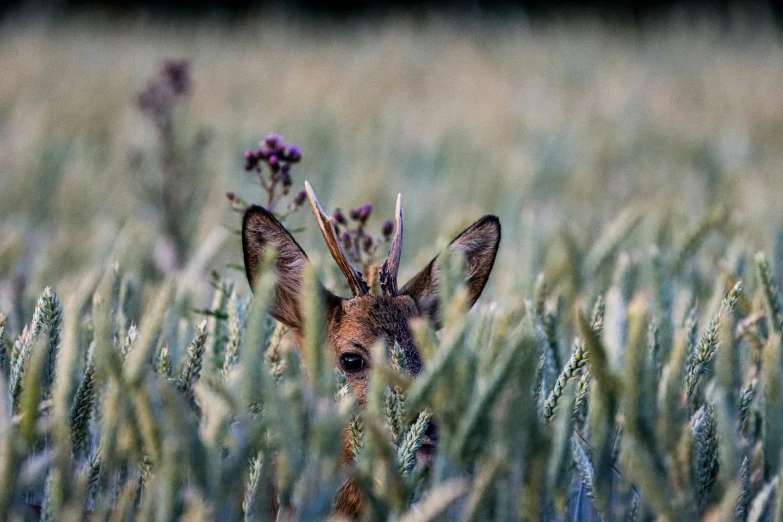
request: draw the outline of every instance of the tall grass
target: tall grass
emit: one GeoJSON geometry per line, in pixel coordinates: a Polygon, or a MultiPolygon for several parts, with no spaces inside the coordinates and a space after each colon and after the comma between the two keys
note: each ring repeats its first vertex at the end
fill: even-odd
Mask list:
{"type": "MultiPolygon", "coordinates": [[[[425,348],[425,372],[412,381],[406,373],[405,357],[399,347],[376,348],[367,408],[359,412],[346,382],[335,373],[327,357],[308,354],[306,371],[296,350],[280,348],[279,328],[265,315],[275,277],[267,269],[260,278],[253,300],[232,291],[210,318],[227,324],[228,340],[205,321],[179,311],[173,280],[164,282],[140,318],[138,335],[118,336],[118,331],[136,331],[115,288],[123,270],[112,264],[88,292],[74,293],[65,313],[55,292],[45,289],[29,326],[17,339],[3,337],[4,346],[17,346],[3,362],[2,502],[3,513],[54,520],[77,516],[156,519],[267,519],[275,490],[280,519],[328,518],[336,493],[348,476],[356,479],[367,499],[365,516],[370,519],[586,519],[592,512],[604,519],[662,517],[671,521],[712,515],[722,519],[774,519],[781,494],[778,490],[781,455],[781,340],[769,300],[781,299],[761,254],[753,267],[719,276],[714,289],[723,297],[712,309],[665,316],[641,277],[625,289],[632,299],[603,302],[602,295],[621,291],[622,277],[603,290],[588,320],[584,302],[560,304],[555,285],[543,280],[538,306],[523,297],[511,306],[482,305],[477,312],[463,317],[457,276],[443,275],[443,295],[454,296],[444,312],[445,326],[436,338],[423,322],[415,328],[419,345],[425,348]],[[438,424],[438,451],[431,467],[413,459],[430,419],[438,424]],[[675,324],[668,354],[661,351],[662,338],[649,327],[665,320],[675,324]],[[546,376],[554,358],[551,339],[574,339],[557,345],[565,364],[556,380],[546,376]],[[342,464],[343,433],[349,433],[354,459],[342,464]],[[608,344],[610,324],[622,342],[614,359],[608,344]],[[172,338],[163,325],[173,315],[181,325],[172,338]],[[540,310],[551,310],[548,338],[540,310]],[[756,272],[747,284],[725,284],[756,272]],[[750,334],[761,343],[761,349],[746,340],[750,334]]],[[[672,297],[689,301],[696,293],[692,283],[672,275],[678,286],[672,297]]],[[[304,345],[311,351],[321,350],[317,328],[309,328],[304,345]]],[[[658,260],[640,260],[637,270],[652,273],[658,260]]],[[[216,283],[216,297],[226,288],[216,283]]]]}

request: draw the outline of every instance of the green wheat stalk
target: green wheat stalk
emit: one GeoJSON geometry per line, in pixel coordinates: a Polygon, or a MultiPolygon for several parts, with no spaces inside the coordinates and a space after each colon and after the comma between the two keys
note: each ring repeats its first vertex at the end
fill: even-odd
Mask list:
{"type": "Polygon", "coordinates": [[[5,337],[5,326],[0,326],[0,371],[4,376],[8,376],[9,362],[10,355],[5,337]]]}
{"type": "Polygon", "coordinates": [[[546,302],[550,295],[551,291],[551,286],[549,282],[545,277],[543,273],[539,273],[536,279],[533,292],[535,305],[534,307],[536,315],[541,319],[543,318],[545,314],[546,302]]]}
{"type": "Polygon", "coordinates": [[[580,443],[573,437],[571,439],[571,447],[573,460],[580,479],[585,488],[588,498],[594,498],[594,477],[595,473],[591,462],[587,454],[580,443]]]}
{"type": "Polygon", "coordinates": [[[716,481],[719,463],[718,456],[718,439],[716,421],[712,407],[708,405],[700,408],[691,419],[692,441],[692,457],[691,470],[697,504],[702,510],[708,500],[708,496],[716,481]]]}
{"type": "Polygon", "coordinates": [[[59,347],[62,321],[62,309],[56,296],[48,286],[38,300],[28,334],[24,342],[21,346],[11,376],[11,388],[12,402],[15,412],[19,407],[19,402],[21,397],[25,371],[33,348],[33,343],[42,336],[47,337],[45,372],[43,376],[43,392],[45,397],[49,394],[54,378],[55,361],[59,347]]]}
{"type": "Polygon", "coordinates": [[[754,379],[741,389],[740,393],[739,410],[740,431],[746,438],[749,434],[749,430],[750,406],[756,396],[758,388],[757,380],[754,379]]]}
{"type": "Polygon", "coordinates": [[[258,454],[251,458],[250,463],[247,482],[245,489],[242,506],[245,521],[248,522],[260,519],[258,496],[265,494],[261,489],[261,483],[263,463],[263,454],[258,454]]]}
{"type": "Polygon", "coordinates": [[[10,367],[11,376],[13,376],[13,372],[21,355],[24,350],[25,341],[29,334],[29,325],[25,325],[24,329],[18,337],[14,341],[11,348],[9,369],[10,367]]]}
{"type": "Polygon", "coordinates": [[[177,384],[180,391],[188,395],[192,394],[192,387],[199,378],[201,372],[207,334],[207,321],[203,320],[195,328],[194,336],[186,351],[186,359],[180,371],[177,384]]]}
{"type": "Polygon", "coordinates": [[[761,383],[763,394],[763,412],[762,419],[763,453],[764,459],[763,463],[764,477],[770,480],[778,468],[781,454],[781,442],[783,438],[783,420],[780,415],[783,410],[783,377],[780,372],[783,367],[783,343],[779,334],[775,333],[769,337],[763,356],[761,372],[761,383]]]}
{"type": "Polygon", "coordinates": [[[78,386],[74,397],[70,413],[71,436],[72,444],[72,451],[74,455],[83,454],[87,452],[89,441],[89,425],[95,400],[95,382],[94,375],[95,371],[94,362],[95,343],[93,342],[90,347],[88,353],[86,366],[83,377],[78,386]]]}
{"type": "Polygon", "coordinates": [[[397,461],[400,472],[404,475],[409,474],[415,463],[415,456],[416,452],[421,446],[422,440],[430,422],[431,414],[425,410],[421,412],[416,420],[405,433],[397,450],[397,461]]]}
{"type": "Polygon", "coordinates": [[[135,324],[131,323],[131,325],[129,326],[121,344],[120,354],[123,361],[132,348],[138,337],[138,329],[135,324]]]}
{"type": "MultiPolygon", "coordinates": [[[[399,387],[393,386],[387,391],[385,402],[386,414],[394,441],[400,441],[403,435],[406,417],[405,410],[405,397],[399,387]]],[[[406,356],[399,344],[395,342],[391,350],[391,356],[389,360],[393,369],[398,372],[404,374],[408,374],[408,365],[406,356]]]]}
{"type": "MultiPolygon", "coordinates": [[[[544,404],[543,413],[545,420],[549,421],[553,416],[558,403],[563,394],[566,386],[570,379],[579,374],[586,365],[588,361],[585,342],[582,340],[575,340],[572,354],[565,366],[557,377],[553,389],[549,394],[544,404]]],[[[602,331],[604,314],[604,303],[603,298],[599,296],[594,306],[593,313],[591,318],[593,331],[598,335],[602,331]]],[[[587,382],[578,393],[574,408],[580,408],[587,394],[587,382]],[[583,396],[580,401],[579,395],[583,396]]]]}
{"type": "Polygon", "coordinates": [[[543,411],[544,418],[548,421],[553,417],[555,410],[569,380],[580,373],[587,363],[587,355],[584,342],[580,340],[574,341],[574,348],[571,356],[565,366],[556,379],[553,389],[549,394],[544,404],[543,411]]]}
{"type": "Polygon", "coordinates": [[[156,372],[158,376],[166,378],[170,378],[172,373],[172,363],[170,354],[168,346],[164,344],[160,349],[157,359],[156,368],[156,372]]]}
{"type": "Polygon", "coordinates": [[[350,421],[347,430],[349,439],[349,446],[352,452],[353,458],[356,459],[363,445],[363,425],[361,419],[357,416],[350,421]]]}
{"type": "Polygon", "coordinates": [[[723,315],[733,312],[740,294],[742,286],[738,281],[728,293],[721,303],[718,310],[713,317],[695,349],[687,370],[686,377],[686,389],[687,397],[690,399],[702,374],[706,373],[708,364],[712,359],[718,346],[718,331],[723,315]]]}
{"type": "Polygon", "coordinates": [[[740,469],[740,492],[738,496],[736,504],[734,520],[739,522],[745,520],[745,517],[750,496],[750,464],[747,456],[743,458],[740,469]]]}
{"type": "Polygon", "coordinates": [[[225,355],[222,368],[224,378],[237,361],[239,348],[241,344],[244,327],[245,315],[244,304],[239,298],[235,290],[233,290],[227,305],[228,311],[228,338],[225,348],[225,355]]]}
{"type": "Polygon", "coordinates": [[[773,330],[779,333],[783,333],[783,304],[781,304],[780,290],[773,278],[771,269],[768,261],[763,253],[760,252],[755,255],[759,285],[763,290],[769,317],[773,330]]]}

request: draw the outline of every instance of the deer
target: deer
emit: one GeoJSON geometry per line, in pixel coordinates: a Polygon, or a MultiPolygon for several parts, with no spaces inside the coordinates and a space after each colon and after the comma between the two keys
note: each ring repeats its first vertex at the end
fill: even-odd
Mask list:
{"type": "MultiPolygon", "coordinates": [[[[339,297],[318,283],[326,331],[324,349],[328,351],[328,356],[345,376],[361,409],[366,405],[373,346],[380,342],[389,347],[397,343],[404,353],[411,377],[415,378],[423,370],[423,363],[412,334],[410,321],[419,318],[429,321],[437,331],[442,323],[438,291],[439,263],[437,255],[403,286],[398,287],[397,278],[403,244],[403,217],[401,195],[397,196],[393,233],[388,254],[377,272],[382,295],[371,295],[370,288],[359,271],[350,262],[341,245],[333,218],[324,212],[309,183],[305,181],[307,197],[318,226],[330,253],[346,279],[352,293],[351,297],[339,297]]],[[[291,234],[272,213],[260,206],[252,205],[244,213],[241,236],[245,268],[249,284],[253,289],[265,252],[270,248],[277,250],[274,266],[276,281],[268,313],[290,330],[294,346],[301,350],[303,343],[303,278],[309,258],[291,234]]],[[[464,284],[467,292],[466,309],[472,307],[480,297],[494,265],[501,237],[500,219],[493,215],[485,215],[454,238],[447,248],[462,255],[464,284]]],[[[356,519],[362,514],[362,498],[358,485],[349,478],[337,492],[336,513],[350,519],[356,519]]],[[[415,458],[425,462],[434,456],[437,439],[436,427],[431,423],[415,458]]],[[[348,465],[353,456],[345,433],[341,465],[348,465]]]]}

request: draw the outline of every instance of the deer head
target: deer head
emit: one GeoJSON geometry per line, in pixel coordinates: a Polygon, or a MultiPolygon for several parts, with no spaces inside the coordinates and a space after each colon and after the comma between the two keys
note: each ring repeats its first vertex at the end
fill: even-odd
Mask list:
{"type": "MultiPolygon", "coordinates": [[[[397,277],[403,240],[403,217],[400,197],[398,195],[395,216],[395,227],[390,246],[390,251],[379,272],[382,295],[371,295],[361,273],[351,264],[341,246],[332,218],[323,211],[309,183],[305,182],[307,194],[315,217],[329,250],[348,282],[353,294],[350,298],[339,297],[320,286],[325,316],[327,347],[331,357],[346,376],[361,407],[365,406],[369,373],[372,365],[371,349],[379,340],[388,347],[398,343],[406,355],[409,370],[414,377],[422,370],[422,362],[409,326],[409,320],[419,317],[428,319],[436,328],[440,327],[438,288],[439,265],[437,256],[405,285],[398,289],[397,277]]],[[[272,246],[277,250],[276,269],[277,282],[269,314],[291,329],[296,345],[301,347],[303,336],[302,288],[307,256],[292,236],[270,212],[259,206],[251,206],[245,212],[242,231],[243,250],[247,279],[253,288],[260,262],[267,248],[272,246]]],[[[449,249],[463,254],[465,283],[468,294],[468,306],[472,306],[480,296],[492,269],[500,240],[500,225],[497,217],[488,214],[466,229],[451,242],[449,249]]]]}
{"type": "MultiPolygon", "coordinates": [[[[395,228],[389,254],[381,267],[379,275],[383,295],[370,295],[368,286],[361,274],[349,261],[340,244],[332,218],[323,211],[310,186],[306,181],[307,194],[315,217],[330,252],[346,278],[353,294],[350,298],[339,297],[324,288],[320,288],[326,320],[328,348],[333,359],[345,374],[356,395],[360,405],[364,405],[367,393],[366,384],[372,362],[371,347],[380,340],[391,347],[396,341],[407,356],[409,369],[414,376],[421,371],[422,363],[409,327],[409,320],[418,317],[428,318],[437,329],[441,326],[438,293],[438,260],[437,256],[404,286],[398,290],[397,277],[403,241],[403,217],[400,197],[398,196],[395,217],[395,228]]],[[[252,206],[245,211],[242,230],[243,250],[247,278],[252,288],[264,251],[272,245],[277,251],[276,269],[277,283],[269,314],[292,330],[296,345],[301,346],[303,331],[302,296],[301,291],[307,256],[292,236],[276,218],[262,207],[252,206]]],[[[488,214],[466,229],[451,242],[449,248],[464,255],[465,283],[468,294],[468,306],[472,306],[480,296],[492,269],[500,240],[500,224],[496,217],[488,214]]]]}
{"type": "MultiPolygon", "coordinates": [[[[349,261],[337,236],[332,218],[323,211],[309,183],[305,182],[308,196],[315,217],[330,252],[346,278],[353,294],[350,298],[338,297],[324,287],[320,287],[327,330],[328,349],[333,359],[345,374],[356,395],[360,405],[364,405],[367,393],[366,384],[372,362],[371,349],[379,340],[392,347],[396,341],[407,356],[409,369],[414,376],[422,370],[422,363],[409,326],[409,320],[418,317],[426,318],[438,329],[441,323],[438,294],[438,260],[437,256],[405,285],[398,290],[397,277],[403,241],[403,215],[399,195],[395,215],[395,227],[388,256],[381,266],[379,277],[384,295],[371,295],[362,275],[349,261]]],[[[276,269],[277,283],[269,314],[292,330],[296,345],[301,346],[303,330],[302,298],[301,293],[304,268],[308,261],[305,253],[292,236],[276,218],[262,207],[252,206],[245,211],[242,231],[243,251],[247,278],[252,288],[264,251],[272,245],[277,250],[276,269]]],[[[487,281],[493,266],[500,240],[500,225],[497,217],[489,215],[483,217],[459,234],[450,244],[449,248],[464,255],[465,279],[469,308],[477,301],[487,281]]]]}

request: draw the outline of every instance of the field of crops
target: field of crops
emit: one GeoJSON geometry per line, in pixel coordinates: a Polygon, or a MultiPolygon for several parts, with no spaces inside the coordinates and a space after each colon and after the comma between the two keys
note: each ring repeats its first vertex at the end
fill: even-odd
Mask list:
{"type": "Polygon", "coordinates": [[[783,36],[773,25],[674,20],[645,28],[604,25],[588,19],[532,23],[523,18],[467,20],[391,20],[344,27],[285,15],[242,22],[169,23],[104,17],[11,19],[0,22],[0,437],[0,519],[27,520],[217,520],[294,520],[335,518],[334,499],[348,478],[363,492],[363,518],[370,520],[780,520],[783,515],[783,297],[779,285],[783,278],[783,36]],[[439,285],[443,328],[418,320],[412,327],[426,369],[414,380],[400,349],[377,347],[363,410],[323,349],[318,299],[305,299],[304,355],[293,349],[285,330],[267,315],[275,280],[264,260],[253,295],[245,276],[239,228],[248,203],[272,208],[308,254],[318,278],[338,296],[350,294],[300,193],[309,180],[329,213],[340,207],[355,229],[356,260],[368,274],[383,260],[397,193],[402,194],[406,233],[400,273],[401,285],[441,252],[439,285]],[[449,240],[486,213],[499,216],[503,239],[488,285],[470,313],[466,312],[460,259],[445,250],[449,240]],[[414,457],[430,421],[438,427],[437,455],[428,466],[414,457]],[[275,160],[253,154],[271,131],[290,144],[275,160]]]}

